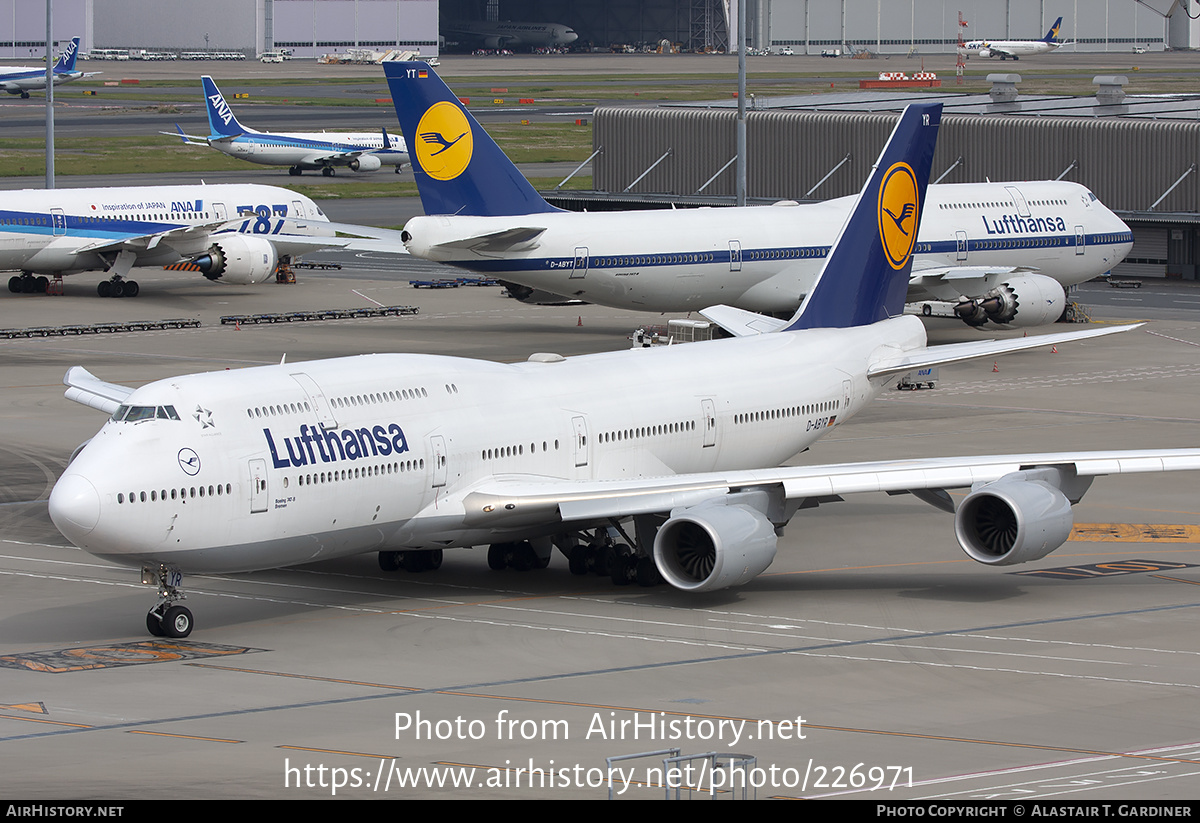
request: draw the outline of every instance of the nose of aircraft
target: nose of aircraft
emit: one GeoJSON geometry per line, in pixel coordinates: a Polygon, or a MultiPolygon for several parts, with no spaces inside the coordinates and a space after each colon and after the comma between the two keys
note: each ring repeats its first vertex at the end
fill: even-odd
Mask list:
{"type": "Polygon", "coordinates": [[[96,527],[100,516],[100,497],[94,485],[84,477],[78,474],[70,473],[61,477],[52,490],[49,500],[49,512],[52,520],[61,533],[73,543],[77,544],[96,527]]]}

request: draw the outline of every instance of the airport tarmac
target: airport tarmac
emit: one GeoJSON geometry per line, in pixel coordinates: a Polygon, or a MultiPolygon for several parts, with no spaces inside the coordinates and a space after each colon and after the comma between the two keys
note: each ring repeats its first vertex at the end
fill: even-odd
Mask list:
{"type": "MultiPolygon", "coordinates": [[[[1099,478],[1075,510],[1078,536],[1045,560],[994,569],[969,561],[955,543],[951,517],[907,496],[863,495],[796,514],[770,570],[743,588],[693,596],[667,588],[614,587],[606,578],[571,576],[561,555],[543,572],[489,572],[483,550],[449,552],[437,573],[382,573],[372,555],[290,569],[184,579],[197,628],[187,641],[152,641],[142,618],[156,597],[133,570],[111,566],[67,545],[46,516],[46,495],[74,449],[102,426],[104,416],[62,398],[65,369],[81,363],[102,379],[131,386],[181,373],[380,351],[417,351],[517,361],[538,350],[573,354],[625,347],[630,330],[663,318],[591,306],[532,307],[501,297],[495,287],[415,291],[406,281],[434,271],[422,261],[348,257],[341,272],[300,271],[298,284],[224,288],[181,273],[141,271],[136,301],[94,298],[95,274],[68,278],[66,297],[4,295],[4,325],[36,326],[157,317],[196,317],[200,329],[0,341],[0,729],[0,794],[31,799],[339,798],[605,798],[607,757],[678,747],[683,753],[732,752],[757,758],[748,796],[869,799],[1163,799],[1200,797],[1200,734],[1194,723],[1200,641],[1188,622],[1200,607],[1200,512],[1193,473],[1099,478]],[[224,314],[372,304],[420,306],[417,317],[235,327],[218,324],[224,314]]],[[[1200,316],[1183,305],[1124,335],[941,369],[936,389],[889,393],[795,460],[822,463],[922,455],[1200,445],[1200,316]]],[[[663,798],[660,756],[614,764],[615,791],[623,798],[663,798]]],[[[706,797],[714,774],[693,760],[683,796],[706,797]]],[[[960,324],[944,320],[932,328],[936,341],[973,335],[960,324]]],[[[638,385],[596,386],[642,403],[638,385]]],[[[1140,304],[1113,313],[1154,318],[1160,309],[1140,304]]]]}

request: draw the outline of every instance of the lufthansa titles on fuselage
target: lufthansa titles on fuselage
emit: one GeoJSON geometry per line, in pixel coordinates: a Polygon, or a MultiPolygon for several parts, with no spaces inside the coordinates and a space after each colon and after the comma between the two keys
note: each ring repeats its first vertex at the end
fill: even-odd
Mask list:
{"type": "Polygon", "coordinates": [[[396,455],[409,451],[409,447],[403,431],[399,424],[393,422],[385,426],[381,424],[370,427],[322,431],[317,427],[302,423],[297,436],[284,436],[282,440],[283,448],[279,447],[270,429],[265,427],[262,431],[276,469],[338,462],[346,460],[353,461],[368,457],[396,455]]]}

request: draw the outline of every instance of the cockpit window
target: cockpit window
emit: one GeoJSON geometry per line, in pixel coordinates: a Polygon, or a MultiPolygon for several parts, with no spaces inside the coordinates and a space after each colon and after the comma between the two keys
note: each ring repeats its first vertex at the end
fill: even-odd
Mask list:
{"type": "Polygon", "coordinates": [[[167,420],[181,420],[173,406],[133,406],[121,405],[111,417],[111,421],[137,422],[154,419],[167,420]]]}

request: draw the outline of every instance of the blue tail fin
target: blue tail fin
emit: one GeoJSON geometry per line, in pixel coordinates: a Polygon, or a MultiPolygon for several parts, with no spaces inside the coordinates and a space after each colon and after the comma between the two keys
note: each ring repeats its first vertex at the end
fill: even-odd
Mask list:
{"type": "Polygon", "coordinates": [[[1052,43],[1058,38],[1063,18],[1060,16],[1050,28],[1043,40],[1048,43],[1052,43]]]}
{"type": "Polygon", "coordinates": [[[785,329],[838,328],[866,325],[903,313],[918,230],[940,122],[941,104],[911,104],[905,109],[836,241],[815,285],[785,329]]]}
{"type": "Polygon", "coordinates": [[[210,76],[202,76],[202,84],[210,127],[210,138],[235,137],[249,132],[238,121],[214,82],[210,76]]]}
{"type": "Polygon", "coordinates": [[[449,214],[481,216],[510,216],[559,211],[542,198],[431,68],[424,62],[387,61],[383,64],[402,132],[405,138],[424,210],[427,215],[449,214]]]}
{"type": "Polygon", "coordinates": [[[69,73],[74,72],[79,49],[80,37],[75,37],[61,54],[53,67],[54,73],[69,73]]]}

